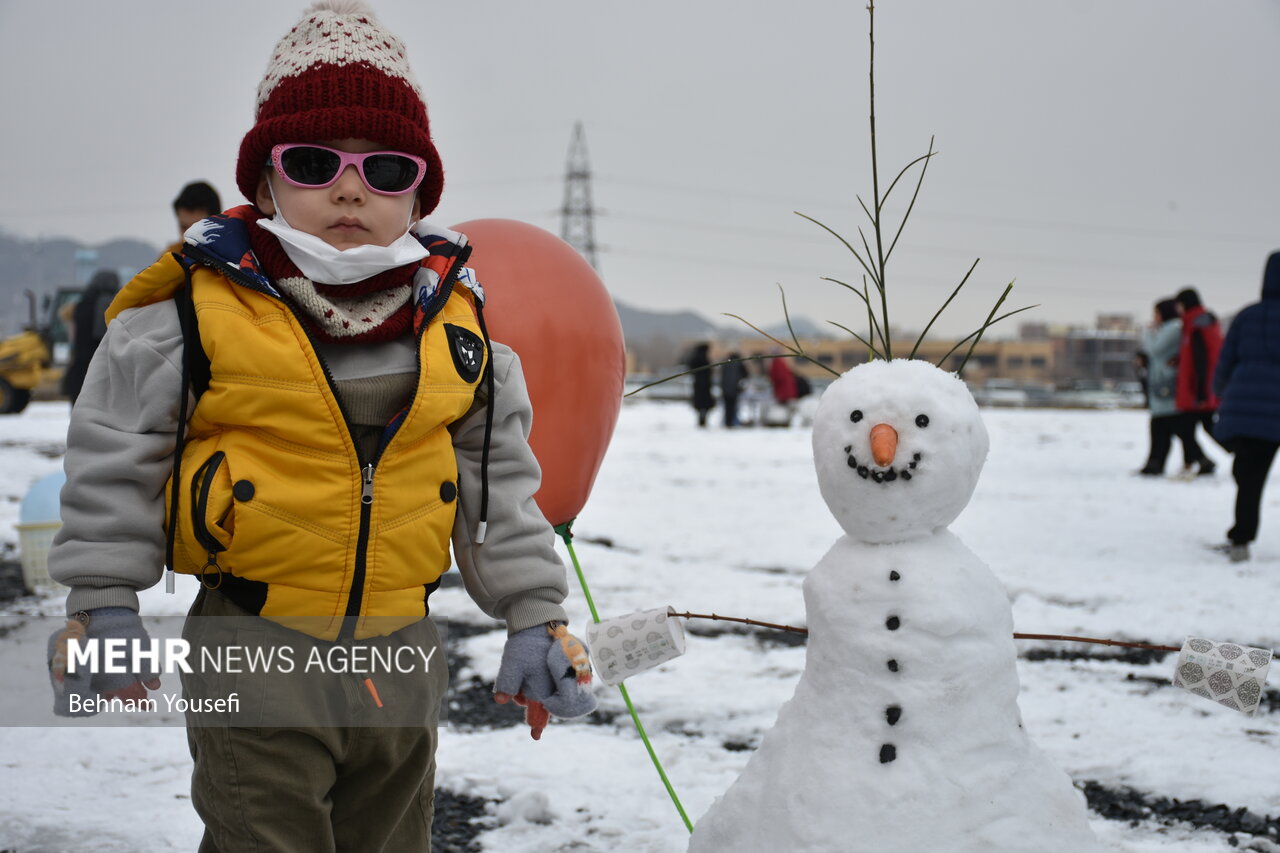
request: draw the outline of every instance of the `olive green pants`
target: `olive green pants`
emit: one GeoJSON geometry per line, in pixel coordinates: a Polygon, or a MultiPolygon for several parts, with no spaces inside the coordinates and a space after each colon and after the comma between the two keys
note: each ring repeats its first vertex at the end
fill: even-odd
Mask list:
{"type": "Polygon", "coordinates": [[[193,760],[192,803],[206,826],[199,853],[239,853],[243,851],[395,853],[430,850],[438,719],[448,680],[444,650],[433,622],[427,618],[390,636],[345,645],[322,642],[249,614],[218,593],[202,590],[189,613],[182,635],[191,644],[193,673],[183,673],[184,696],[191,701],[236,698],[235,714],[187,713],[188,739],[193,760]],[[416,672],[324,671],[303,666],[307,660],[335,662],[352,659],[351,646],[392,650],[409,646],[436,651],[416,672]],[[244,653],[228,654],[229,649],[272,651],[275,665],[248,672],[244,653]],[[283,663],[286,648],[292,665],[283,663]]]}

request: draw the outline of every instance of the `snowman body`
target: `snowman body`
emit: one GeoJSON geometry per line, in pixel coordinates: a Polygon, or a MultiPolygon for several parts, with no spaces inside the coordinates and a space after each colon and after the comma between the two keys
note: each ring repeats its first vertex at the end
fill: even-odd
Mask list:
{"type": "Polygon", "coordinates": [[[1005,590],[988,567],[945,527],[968,501],[987,452],[986,434],[971,397],[958,379],[922,362],[874,362],[851,371],[827,389],[815,420],[814,449],[823,496],[846,531],[811,572],[803,584],[809,632],[805,669],[795,691],[739,778],[699,821],[691,840],[690,853],[796,850],[913,853],[1097,853],[1103,849],[1088,827],[1083,798],[1066,775],[1031,742],[1021,724],[1011,610],[1005,590]]]}

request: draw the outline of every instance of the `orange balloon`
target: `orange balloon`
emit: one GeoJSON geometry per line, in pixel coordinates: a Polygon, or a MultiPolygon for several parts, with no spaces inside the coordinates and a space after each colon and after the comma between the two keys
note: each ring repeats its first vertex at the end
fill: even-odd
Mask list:
{"type": "Polygon", "coordinates": [[[485,293],[484,319],[491,338],[512,348],[520,357],[534,410],[530,444],[542,468],[542,484],[534,499],[553,526],[574,520],[585,504],[611,438],[621,406],[625,373],[625,347],[620,321],[611,298],[598,274],[574,248],[552,233],[527,223],[503,219],[478,219],[451,226],[466,235],[474,250],[467,265],[473,269],[485,293]]]}

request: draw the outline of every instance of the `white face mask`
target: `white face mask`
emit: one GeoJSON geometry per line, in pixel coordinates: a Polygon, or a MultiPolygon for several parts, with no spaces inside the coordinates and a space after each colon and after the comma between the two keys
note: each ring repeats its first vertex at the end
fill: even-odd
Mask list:
{"type": "Polygon", "coordinates": [[[429,252],[409,231],[388,246],[365,245],[341,251],[316,236],[297,230],[286,222],[276,202],[276,213],[272,218],[259,220],[258,225],[278,238],[286,254],[302,273],[315,284],[344,285],[358,282],[385,271],[419,261],[428,256],[429,252]]]}

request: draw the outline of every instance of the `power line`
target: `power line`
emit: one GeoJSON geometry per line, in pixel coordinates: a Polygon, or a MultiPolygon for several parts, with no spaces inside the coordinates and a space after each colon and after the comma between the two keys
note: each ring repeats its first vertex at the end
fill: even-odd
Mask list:
{"type": "MultiPolygon", "coordinates": [[[[1276,240],[1276,235],[1256,235],[1168,229],[1150,229],[1056,220],[983,216],[970,214],[940,213],[916,210],[912,215],[923,219],[951,221],[1028,229],[1100,234],[1114,236],[1134,236],[1164,239],[1191,239],[1237,243],[1247,243],[1276,240]]],[[[793,196],[771,195],[708,187],[699,187],[613,177],[600,177],[600,183],[650,191],[751,201],[785,206],[793,210],[804,206],[813,207],[852,209],[856,202],[852,196],[842,201],[809,199],[800,201],[793,196]]]]}
{"type": "MultiPolygon", "coordinates": [[[[659,251],[617,248],[609,250],[611,255],[710,266],[728,270],[748,270],[761,273],[788,274],[793,280],[807,276],[817,279],[827,276],[842,279],[841,271],[808,269],[794,265],[741,261],[671,252],[667,250],[659,251]]],[[[1198,278],[1206,279],[1224,274],[1224,270],[1196,270],[1181,268],[1175,270],[1144,267],[1136,268],[1086,261],[1077,262],[1079,266],[1097,269],[1122,269],[1163,276],[1180,282],[1198,278]]],[[[895,282],[903,281],[919,285],[938,286],[957,283],[961,274],[956,274],[954,283],[943,276],[924,276],[917,274],[895,274],[889,278],[890,287],[895,282]]],[[[1070,290],[1072,294],[1095,293],[1113,296],[1117,293],[1114,286],[1072,283],[1070,290]]],[[[842,278],[851,284],[861,283],[860,274],[842,278]]],[[[1255,272],[1226,271],[1237,276],[1253,276],[1255,272]]],[[[1025,283],[1021,290],[1026,291],[1025,283]]]]}
{"type": "MultiPolygon", "coordinates": [[[[1197,273],[1220,275],[1225,271],[1221,268],[1193,270],[1182,267],[1160,267],[1110,262],[1074,255],[1068,257],[1021,252],[975,252],[971,250],[911,242],[904,251],[912,255],[925,254],[944,256],[970,261],[978,257],[995,257],[1002,261],[1022,261],[1060,266],[1095,268],[1180,276],[1197,273]]],[[[692,222],[666,218],[637,216],[626,214],[610,214],[610,220],[630,221],[685,230],[712,231],[777,240],[782,233],[778,230],[748,228],[692,222]]],[[[802,242],[807,244],[835,246],[833,239],[824,234],[798,235],[786,234],[785,239],[788,244],[802,242]]],[[[731,261],[718,262],[704,257],[703,262],[733,265],[731,261]]],[[[1242,270],[1226,270],[1230,274],[1253,275],[1242,270]]],[[[622,250],[609,250],[615,254],[625,254],[622,250]]],[[[750,268],[759,268],[754,263],[750,268]]]]}

